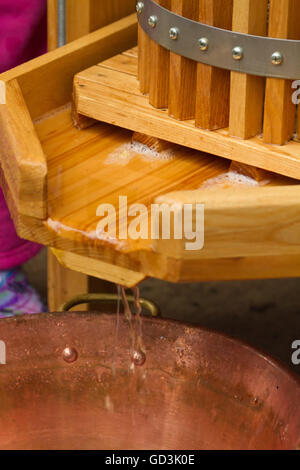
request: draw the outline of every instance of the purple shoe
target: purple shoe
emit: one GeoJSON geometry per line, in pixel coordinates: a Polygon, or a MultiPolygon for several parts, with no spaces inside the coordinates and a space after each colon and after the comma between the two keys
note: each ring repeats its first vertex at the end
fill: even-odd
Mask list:
{"type": "Polygon", "coordinates": [[[0,271],[0,318],[5,318],[17,315],[41,313],[47,311],[46,307],[41,300],[39,295],[35,290],[28,282],[24,274],[20,268],[10,270],[0,271]]]}

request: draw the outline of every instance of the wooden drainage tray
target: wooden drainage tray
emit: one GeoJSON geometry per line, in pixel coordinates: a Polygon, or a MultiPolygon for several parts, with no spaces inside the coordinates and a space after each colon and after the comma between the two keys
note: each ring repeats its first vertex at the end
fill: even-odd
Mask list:
{"type": "MultiPolygon", "coordinates": [[[[132,132],[102,122],[82,131],[73,127],[70,105],[73,78],[76,73],[99,60],[108,58],[136,45],[136,19],[133,15],[15,69],[1,75],[2,87],[6,88],[6,104],[0,105],[0,142],[1,184],[17,230],[20,236],[52,247],[63,264],[72,269],[104,279],[130,286],[135,285],[147,276],[178,282],[185,281],[300,276],[300,183],[272,174],[268,186],[246,187],[241,186],[225,188],[221,185],[199,189],[203,182],[226,172],[230,161],[188,149],[176,148],[172,160],[148,159],[138,154],[128,154],[132,132]],[[95,237],[97,222],[96,209],[101,202],[117,204],[119,195],[126,195],[130,204],[137,202],[148,206],[155,201],[174,202],[205,202],[205,248],[198,252],[184,251],[184,241],[140,241],[100,240],[95,237]]],[[[124,54],[124,62],[128,61],[128,55],[124,54]]],[[[133,49],[129,60],[136,54],[133,49]]],[[[126,116],[126,104],[123,111],[126,116]]]]}
{"type": "Polygon", "coordinates": [[[284,145],[273,145],[264,143],[261,136],[256,136],[247,140],[243,140],[238,137],[231,137],[228,129],[209,131],[195,127],[195,120],[180,121],[168,116],[168,110],[154,108],[149,102],[148,96],[141,93],[139,82],[137,78],[138,58],[130,52],[118,55],[89,68],[76,75],[74,82],[74,100],[76,111],[80,114],[101,121],[166,140],[195,149],[251,165],[294,178],[300,179],[300,143],[296,141],[290,141],[284,145]]]}

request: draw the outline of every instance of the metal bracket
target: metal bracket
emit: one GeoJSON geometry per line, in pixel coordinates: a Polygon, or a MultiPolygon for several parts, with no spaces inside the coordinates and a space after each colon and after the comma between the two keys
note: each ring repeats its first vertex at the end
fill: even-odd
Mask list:
{"type": "Polygon", "coordinates": [[[58,0],[58,12],[57,10],[58,16],[57,22],[58,26],[58,34],[57,39],[58,47],[63,47],[66,43],[66,0],[58,0]]]}
{"type": "Polygon", "coordinates": [[[261,76],[288,79],[300,79],[300,41],[296,40],[279,39],[238,33],[218,28],[197,22],[178,15],[162,7],[152,0],[137,1],[138,20],[141,27],[151,39],[163,47],[177,54],[198,62],[221,68],[244,73],[261,76]]]}

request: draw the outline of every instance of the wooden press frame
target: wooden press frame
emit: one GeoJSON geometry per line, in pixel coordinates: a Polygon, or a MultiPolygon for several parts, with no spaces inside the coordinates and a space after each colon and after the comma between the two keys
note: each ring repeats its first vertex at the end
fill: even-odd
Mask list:
{"type": "MultiPolygon", "coordinates": [[[[84,291],[88,288],[87,275],[109,280],[115,280],[128,286],[135,285],[147,276],[167,278],[171,272],[174,281],[188,281],[291,277],[300,275],[300,185],[247,189],[238,193],[228,190],[226,200],[222,191],[207,194],[205,201],[194,191],[169,194],[160,197],[159,202],[205,202],[211,218],[208,226],[211,248],[205,253],[198,253],[194,256],[184,251],[183,242],[179,241],[169,242],[158,240],[155,247],[155,265],[150,267],[146,255],[138,258],[113,255],[113,262],[101,259],[101,252],[87,259],[63,241],[58,239],[45,228],[44,222],[47,216],[47,162],[33,124],[35,120],[70,101],[74,75],[81,70],[132,47],[136,44],[137,23],[135,13],[38,58],[3,74],[0,78],[6,89],[7,103],[0,106],[1,172],[1,182],[15,225],[20,236],[37,241],[56,248],[56,254],[63,265],[75,271],[69,279],[71,288],[68,287],[68,276],[59,273],[52,259],[50,263],[51,274],[49,285],[53,292],[50,309],[54,308],[57,303],[70,297],[74,289],[84,291]],[[58,301],[58,288],[53,287],[62,277],[66,283],[58,301]],[[247,224],[258,220],[257,229],[248,235],[247,224]],[[233,236],[238,230],[240,237],[237,243],[233,236]],[[217,235],[221,226],[222,236],[217,235]],[[30,191],[32,187],[36,188],[35,192],[30,191]]],[[[48,7],[55,12],[55,3],[51,0],[48,7]]],[[[49,41],[53,43],[55,36],[50,34],[49,41]]]]}

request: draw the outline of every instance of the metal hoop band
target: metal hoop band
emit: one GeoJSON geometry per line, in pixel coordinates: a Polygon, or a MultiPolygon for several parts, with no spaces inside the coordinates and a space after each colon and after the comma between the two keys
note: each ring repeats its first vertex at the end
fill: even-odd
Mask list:
{"type": "Polygon", "coordinates": [[[300,41],[280,39],[242,34],[202,24],[178,15],[162,7],[152,0],[144,0],[137,3],[138,19],[140,25],[150,38],[163,47],[175,53],[198,62],[225,69],[254,75],[287,79],[300,79],[300,41]],[[148,21],[150,17],[155,18],[155,26],[153,21],[148,21]]]}

